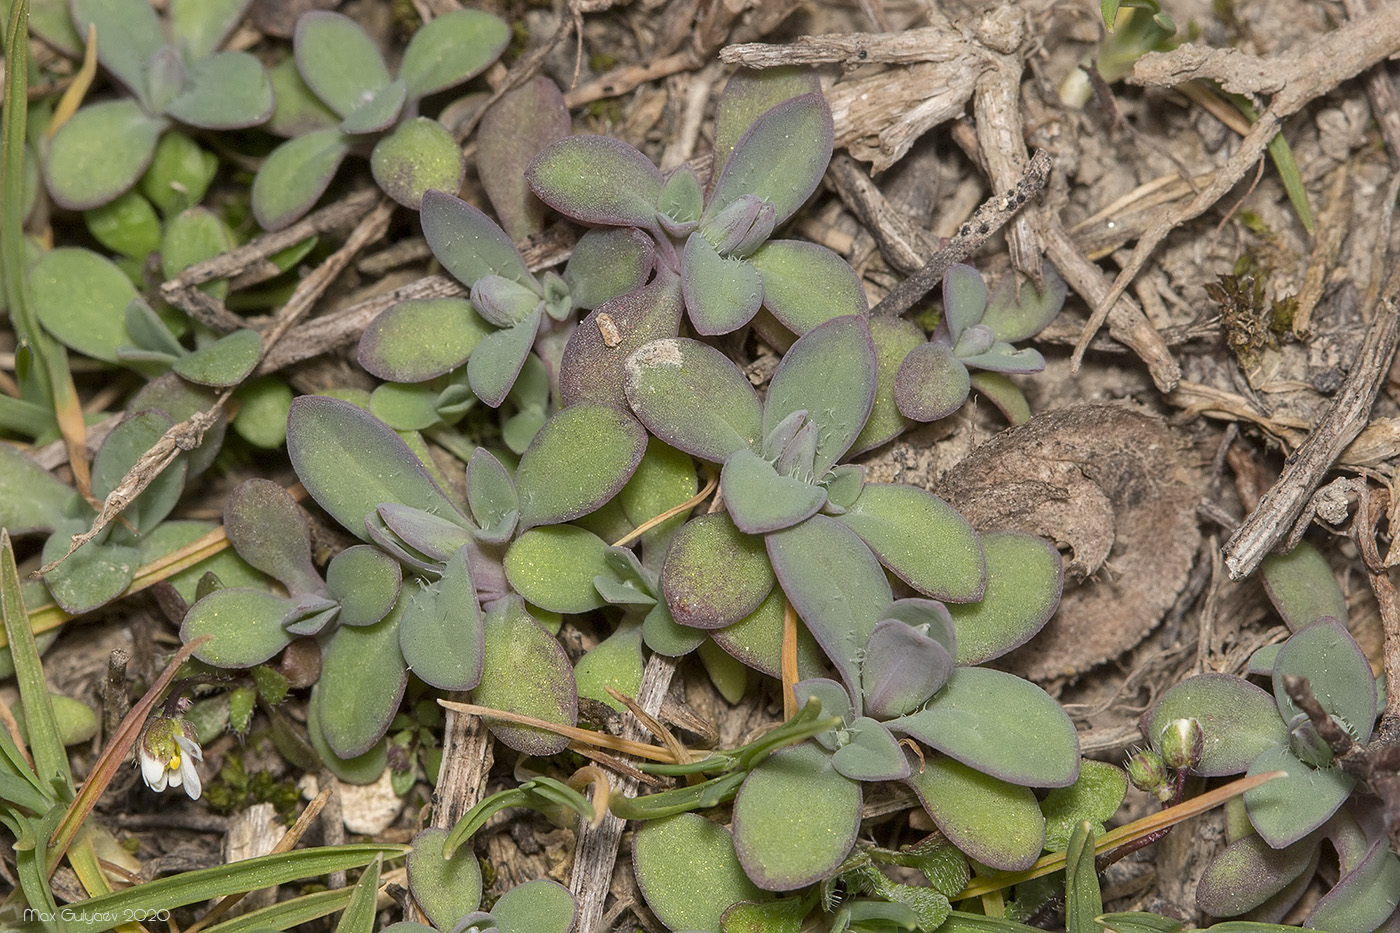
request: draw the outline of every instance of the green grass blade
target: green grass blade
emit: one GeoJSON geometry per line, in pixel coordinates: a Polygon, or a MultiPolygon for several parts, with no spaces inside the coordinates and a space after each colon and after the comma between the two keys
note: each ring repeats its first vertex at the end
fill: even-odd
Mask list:
{"type": "Polygon", "coordinates": [[[376,858],[373,864],[364,872],[355,886],[349,902],[336,928],[336,933],[373,933],[376,910],[376,898],[383,860],[381,856],[376,858]]]}
{"type": "Polygon", "coordinates": [[[1095,919],[1103,913],[1102,895],[1097,873],[1094,847],[1095,837],[1091,823],[1083,820],[1073,831],[1066,857],[1066,903],[1065,920],[1068,933],[1100,933],[1100,929],[1095,919]]]}
{"type": "Polygon", "coordinates": [[[269,929],[281,931],[327,916],[346,907],[355,890],[354,886],[317,892],[277,903],[207,928],[204,933],[251,933],[269,929]]]}
{"type": "MultiPolygon", "coordinates": [[[[1279,131],[1268,144],[1268,151],[1301,224],[1310,236],[1315,233],[1315,221],[1299,169],[1284,135],[1279,131]]],[[[1240,95],[1225,94],[1232,104],[1251,122],[1258,120],[1258,113],[1249,101],[1240,95]]]]}
{"type": "Polygon", "coordinates": [[[250,859],[212,868],[193,871],[159,879],[111,894],[97,897],[72,905],[75,918],[68,921],[66,933],[100,933],[111,928],[133,911],[151,912],[172,909],[212,898],[259,889],[338,871],[364,867],[379,856],[397,857],[406,854],[409,846],[357,844],[306,849],[250,859]]]}
{"type": "Polygon", "coordinates": [[[63,783],[68,798],[74,793],[71,771],[56,723],[37,648],[24,605],[12,544],[7,531],[0,529],[0,612],[11,651],[22,705],[28,727],[30,749],[37,773],[63,783]]]}

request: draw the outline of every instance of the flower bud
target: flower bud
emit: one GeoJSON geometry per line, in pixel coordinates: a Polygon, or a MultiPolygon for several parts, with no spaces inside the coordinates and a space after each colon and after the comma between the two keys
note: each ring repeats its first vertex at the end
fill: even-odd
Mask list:
{"type": "Polygon", "coordinates": [[[1151,794],[1164,803],[1170,799],[1173,793],[1173,784],[1162,756],[1149,749],[1137,751],[1129,758],[1126,768],[1129,779],[1135,787],[1151,794]]]}
{"type": "Polygon", "coordinates": [[[1203,754],[1204,734],[1199,722],[1195,718],[1171,720],[1164,729],[1158,742],[1162,757],[1168,767],[1177,770],[1192,770],[1198,765],[1203,754]]]}

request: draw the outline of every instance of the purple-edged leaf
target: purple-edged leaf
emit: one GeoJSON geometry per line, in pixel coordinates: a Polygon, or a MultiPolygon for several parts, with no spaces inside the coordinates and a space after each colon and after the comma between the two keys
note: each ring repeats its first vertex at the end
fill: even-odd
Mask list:
{"type": "Polygon", "coordinates": [[[953,670],[953,657],[944,645],[905,622],[892,619],[884,619],[875,626],[868,643],[861,669],[862,686],[867,714],[881,720],[893,719],[911,712],[925,702],[946,683],[953,670]]]}
{"type": "Polygon", "coordinates": [[[565,347],[559,367],[559,391],[565,406],[586,400],[627,407],[628,399],[624,391],[627,361],[634,351],[653,340],[676,337],[684,310],[679,280],[671,275],[663,274],[640,290],[620,296],[599,306],[574,329],[565,347]]]}
{"type": "Polygon", "coordinates": [[[250,0],[171,0],[166,7],[172,35],[188,61],[198,62],[210,57],[233,31],[252,5],[250,0]]]}
{"type": "Polygon", "coordinates": [[[1288,675],[1308,678],[1311,692],[1323,709],[1342,722],[1355,739],[1362,744],[1369,742],[1377,711],[1377,693],[1376,682],[1365,654],[1341,621],[1324,618],[1295,632],[1280,649],[1273,672],[1273,692],[1280,711],[1290,721],[1303,713],[1288,695],[1283,682],[1288,675]]]}
{"type": "Polygon", "coordinates": [[[485,337],[474,349],[467,362],[467,377],[472,391],[486,405],[495,409],[504,402],[514,384],[535,341],[543,315],[543,309],[537,308],[522,321],[510,327],[498,330],[485,337]]]}
{"type": "Polygon", "coordinates": [[[775,225],[776,213],[772,205],[756,195],[745,193],[700,225],[699,230],[721,255],[730,258],[745,258],[765,242],[771,234],[775,225]]]}
{"type": "MultiPolygon", "coordinates": [[[[797,478],[804,482],[812,482],[816,477],[813,467],[817,453],[818,427],[814,422],[807,418],[805,411],[799,411],[788,417],[801,416],[801,425],[784,444],[773,463],[773,468],[783,476],[797,478]]],[[[785,420],[779,427],[787,426],[789,420],[785,420]]],[[[766,444],[774,435],[764,439],[766,444]]]]}
{"type": "MultiPolygon", "coordinates": [[[[91,464],[91,492],[100,501],[105,501],[143,457],[173,425],[173,420],[160,408],[128,412],[104,440],[91,464]]],[[[174,508],[184,489],[187,466],[185,458],[180,457],[164,469],[123,511],[124,517],[137,536],[155,528],[174,508]]],[[[45,562],[54,559],[46,556],[45,562]]]]}
{"type": "Polygon", "coordinates": [[[802,521],[819,511],[826,501],[826,489],[812,483],[777,473],[772,464],[749,449],[739,449],[726,461],[721,474],[721,490],[728,510],[736,526],[746,534],[759,535],[789,527],[802,521]]]}
{"type": "Polygon", "coordinates": [[[842,257],[824,246],[796,240],[777,240],[768,242],[748,257],[748,261],[761,275],[763,303],[783,325],[800,335],[836,317],[868,314],[868,305],[866,295],[858,277],[842,257]]]}
{"type": "Polygon", "coordinates": [[[764,407],[763,426],[765,434],[794,411],[806,410],[820,430],[814,467],[815,477],[821,477],[845,454],[863,427],[873,404],[876,380],[876,359],[867,321],[861,316],[847,316],[826,322],[798,339],[787,353],[772,377],[764,407]]]}
{"type": "Polygon", "coordinates": [[[660,585],[673,619],[681,624],[703,629],[714,629],[736,623],[757,609],[771,591],[775,579],[761,539],[741,533],[727,514],[715,513],[697,517],[686,523],[673,537],[660,574],[660,585]]]}
{"type": "Polygon", "coordinates": [[[142,0],[69,0],[72,20],[81,41],[85,42],[91,25],[96,26],[99,39],[97,54],[101,64],[142,101],[146,102],[146,74],[152,59],[165,42],[164,31],[153,7],[142,0]]]}
{"type": "Polygon", "coordinates": [[[969,394],[971,384],[968,369],[954,354],[950,346],[940,341],[932,341],[918,346],[910,351],[899,365],[894,380],[894,397],[899,413],[916,421],[929,422],[946,417],[959,409],[969,394]]]}
{"type": "Polygon", "coordinates": [[[643,638],[646,645],[652,652],[669,657],[680,657],[695,651],[708,637],[705,630],[679,625],[671,616],[664,599],[650,608],[643,621],[643,638]]]}
{"type": "Polygon", "coordinates": [[[979,664],[1000,656],[1025,643],[1043,628],[1058,606],[1063,586],[1062,559],[1050,541],[1018,531],[985,533],[980,539],[986,558],[986,589],[980,601],[948,607],[957,631],[957,664],[979,664]]]}
{"type": "Polygon", "coordinates": [[[611,687],[626,696],[635,696],[640,692],[645,663],[642,628],[639,622],[624,621],[614,632],[585,653],[574,664],[575,681],[580,698],[588,698],[607,705],[622,714],[627,708],[607,692],[607,687],[611,687]]]}
{"type": "Polygon", "coordinates": [[[295,601],[262,590],[243,588],[226,588],[215,591],[191,606],[181,625],[181,638],[192,640],[208,634],[213,637],[195,651],[195,656],[206,663],[221,668],[246,669],[265,662],[287,646],[293,638],[282,628],[282,621],[295,601]]]}
{"type": "Polygon", "coordinates": [[[384,734],[397,710],[407,683],[407,670],[398,645],[398,631],[403,605],[402,601],[381,621],[370,626],[339,627],[323,649],[324,659],[317,694],[319,720],[324,737],[336,755],[342,758],[352,758],[369,750],[384,734]]]}
{"type": "Polygon", "coordinates": [[[448,497],[438,487],[419,460],[396,433],[362,409],[350,403],[325,396],[302,396],[292,403],[287,426],[287,448],[294,469],[315,501],[354,535],[366,539],[365,519],[383,503],[396,503],[466,523],[448,497]]]}
{"type": "Polygon", "coordinates": [[[728,334],[749,322],[762,304],[762,282],[756,269],[743,260],[722,257],[701,233],[695,232],[687,239],[682,258],[682,289],[689,316],[697,332],[703,335],[728,334]]]}
{"type": "Polygon", "coordinates": [[[251,191],[252,206],[256,219],[265,230],[276,230],[286,226],[305,214],[326,190],[349,149],[348,140],[337,128],[312,132],[288,141],[279,146],[266,158],[254,179],[251,191]]]}
{"type": "Polygon", "coordinates": [[[326,589],[312,560],[309,530],[304,517],[293,499],[280,484],[260,478],[244,481],[232,491],[226,500],[223,514],[225,531],[230,543],[244,561],[281,582],[293,596],[305,594],[323,594],[326,589]]]}
{"type": "Polygon", "coordinates": [[[865,484],[860,495],[837,520],[855,531],[886,567],[922,594],[944,601],[967,602],[983,597],[986,585],[987,566],[979,538],[963,516],[947,503],[926,490],[901,484],[873,484],[865,484]]]}
{"type": "MultiPolygon", "coordinates": [[[[684,503],[695,495],[699,487],[694,460],[687,454],[674,448],[655,438],[650,438],[642,460],[631,478],[615,500],[627,521],[634,526],[639,526],[684,503]]],[[[682,512],[652,527],[641,538],[643,555],[649,568],[658,567],[664,555],[665,545],[686,522],[687,513],[682,512]]]]}
{"type": "Polygon", "coordinates": [[[392,532],[404,545],[434,561],[445,562],[460,548],[470,540],[471,534],[458,515],[455,522],[419,509],[408,507],[395,503],[383,503],[376,511],[376,516],[386,529],[392,532]]]}
{"type": "MultiPolygon", "coordinates": [[[[459,9],[437,16],[416,30],[405,51],[399,70],[400,78],[406,82],[410,98],[416,99],[462,83],[483,71],[501,55],[510,39],[510,27],[501,19],[484,11],[459,9]]],[[[524,120],[520,126],[526,127],[533,120],[524,120]]]]}
{"type": "Polygon", "coordinates": [[[1000,870],[1019,871],[1028,868],[1040,855],[1045,837],[1045,822],[1034,794],[1029,788],[1007,783],[948,757],[932,756],[907,779],[925,810],[946,838],[960,850],[981,863],[1000,870]]]}
{"type": "Polygon", "coordinates": [[[456,191],[465,177],[465,164],[460,148],[450,132],[435,120],[419,117],[400,124],[393,132],[375,145],[371,155],[371,169],[376,182],[382,190],[400,204],[415,210],[420,208],[423,196],[429,190],[456,191]]]}
{"type": "Polygon", "coordinates": [[[925,343],[923,332],[915,325],[903,318],[882,315],[877,318],[870,318],[869,323],[877,361],[877,388],[871,411],[864,428],[853,443],[850,454],[855,455],[878,447],[902,433],[912,422],[899,412],[895,399],[895,381],[900,364],[911,351],[925,343]]]}
{"type": "Polygon", "coordinates": [[[591,310],[608,301],[641,288],[652,271],[655,247],[652,239],[633,227],[621,228],[596,228],[585,232],[576,243],[571,257],[562,275],[570,290],[570,299],[575,307],[591,310]]]}
{"type": "Polygon", "coordinates": [[[682,813],[672,817],[641,822],[635,833],[632,850],[633,865],[639,887],[648,906],[668,930],[719,930],[721,914],[736,902],[758,900],[762,895],[745,874],[737,858],[732,836],[727,828],[693,813],[682,813]]]}
{"type": "Polygon", "coordinates": [[[862,540],[846,526],[824,515],[815,515],[804,522],[767,536],[765,540],[774,573],[796,611],[833,663],[851,691],[859,691],[860,679],[858,661],[881,614],[891,601],[890,586],[878,561],[862,540]]]}
{"type": "MultiPolygon", "coordinates": [[[[804,708],[810,700],[815,699],[820,703],[822,718],[839,717],[843,724],[851,721],[856,715],[849,692],[843,685],[828,678],[819,677],[801,680],[793,685],[793,694],[798,708],[804,708]]],[[[814,736],[816,741],[829,750],[833,750],[839,738],[837,730],[833,729],[814,736]]]]}
{"type": "Polygon", "coordinates": [[[520,506],[522,528],[565,522],[590,513],[615,496],[632,475],[646,450],[647,436],[640,423],[619,408],[593,403],[581,403],[559,411],[545,423],[521,458],[515,479],[520,506]]]}
{"type": "Polygon", "coordinates": [[[1239,677],[1217,673],[1208,673],[1192,677],[1175,685],[1160,697],[1147,718],[1147,740],[1157,749],[1162,731],[1172,720],[1195,718],[1204,732],[1204,745],[1201,760],[1194,772],[1210,778],[1242,772],[1263,753],[1277,746],[1286,746],[1288,739],[1287,729],[1270,694],[1239,677]]]}
{"type": "Polygon", "coordinates": [[[1309,843],[1278,849],[1272,848],[1257,835],[1251,834],[1231,843],[1207,867],[1198,885],[1196,898],[1199,909],[1216,916],[1236,916],[1257,907],[1282,890],[1310,865],[1316,845],[1309,843]]]}
{"type": "Polygon", "coordinates": [[[709,345],[682,337],[649,342],[630,356],[626,366],[626,396],[634,411],[649,431],[672,446],[708,461],[723,463],[736,451],[757,448],[763,428],[763,416],[758,396],[744,375],[727,357],[709,345]]]}
{"type": "Polygon", "coordinates": [[[569,135],[571,131],[570,115],[561,91],[549,77],[539,76],[506,94],[485,112],[476,131],[478,175],[503,228],[514,241],[541,230],[546,206],[531,192],[524,173],[530,161],[543,148],[569,135]]]}
{"type": "MultiPolygon", "coordinates": [[[[711,632],[711,638],[717,646],[745,665],[775,678],[781,677],[781,657],[786,596],[780,588],[774,587],[767,597],[754,611],[736,623],[711,632]]],[[[799,625],[797,638],[798,672],[800,677],[807,678],[818,676],[826,670],[826,662],[822,651],[806,628],[799,625]]]]}
{"type": "Polygon", "coordinates": [[[663,186],[662,174],[645,155],[624,142],[605,136],[579,135],[565,138],[547,147],[533,159],[526,173],[527,180],[539,198],[562,213],[584,223],[620,226],[655,227],[657,206],[663,186]]]}
{"type": "Polygon", "coordinates": [[[1072,784],[1078,774],[1080,762],[1078,739],[1072,722],[1060,706],[1038,686],[1008,673],[982,668],[957,668],[944,688],[922,710],[885,723],[892,731],[906,733],[972,768],[1012,784],[1041,787],[1060,787],[1072,784]]]}
{"type": "Polygon", "coordinates": [[[365,330],[359,345],[358,360],[362,367],[379,378],[399,382],[421,382],[446,373],[465,362],[476,346],[492,331],[467,300],[458,298],[408,300],[393,305],[375,318],[365,330]],[[424,341],[424,334],[433,334],[433,339],[424,341]]]}
{"type": "Polygon", "coordinates": [[[1400,860],[1390,849],[1383,838],[1375,842],[1357,867],[1343,877],[1314,907],[1303,923],[1311,929],[1349,933],[1353,931],[1376,930],[1386,933],[1396,926],[1395,912],[1400,888],[1400,860]]]}
{"type": "Polygon", "coordinates": [[[806,94],[786,101],[770,109],[753,122],[735,144],[710,194],[707,216],[712,216],[743,195],[752,194],[771,202],[776,210],[776,222],[780,224],[791,216],[815,190],[825,172],[832,153],[833,129],[831,113],[824,97],[819,94],[806,94]]]}
{"type": "Polygon", "coordinates": [[[125,325],[127,308],[137,296],[130,279],[111,260],[95,252],[80,247],[61,247],[42,254],[29,270],[30,302],[36,316],[45,329],[66,346],[99,360],[117,362],[117,348],[134,343],[125,325]]]}
{"type": "Polygon", "coordinates": [[[511,588],[534,605],[552,612],[579,613],[599,608],[605,604],[594,586],[595,577],[609,573],[607,560],[608,544],[593,533],[573,525],[554,525],[526,530],[512,543],[504,558],[504,572],[511,588]]]}
{"type": "Polygon", "coordinates": [[[269,69],[268,73],[274,96],[274,111],[263,128],[269,132],[285,138],[297,137],[316,130],[333,129],[339,125],[340,117],[327,107],[306,85],[297,71],[294,58],[288,58],[269,69]]]}
{"type": "Polygon", "coordinates": [[[1051,322],[1063,306],[1067,292],[1066,285],[1053,266],[1045,260],[1042,264],[1043,289],[1037,290],[1032,282],[1020,281],[1014,273],[1004,277],[989,297],[981,322],[991,328],[997,339],[1013,343],[1036,335],[1051,322]]]}
{"type": "Polygon", "coordinates": [[[813,744],[807,743],[778,750],[758,765],[745,781],[734,803],[733,828],[736,850],[746,873],[762,890],[783,891],[805,887],[831,874],[847,856],[856,839],[863,797],[860,785],[835,771],[829,754],[813,744]]]}
{"type": "Polygon", "coordinates": [[[949,332],[951,343],[956,344],[966,329],[981,322],[987,306],[987,290],[985,282],[979,272],[973,267],[963,264],[953,264],[945,273],[943,283],[944,320],[941,327],[949,332]]]}
{"type": "Polygon", "coordinates": [[[995,405],[1007,421],[1013,426],[1023,424],[1030,419],[1031,414],[1028,401],[1022,391],[1009,377],[1002,373],[983,371],[970,374],[970,385],[995,405]]]}
{"type": "Polygon", "coordinates": [[[731,76],[717,102],[715,118],[714,173],[719,173],[738,139],[765,112],[784,101],[804,95],[821,92],[820,82],[815,71],[803,66],[755,70],[741,69],[731,76]]]}
{"type": "Polygon", "coordinates": [[[514,244],[501,228],[479,210],[452,194],[439,191],[429,191],[422,197],[420,218],[424,235],[434,255],[450,274],[470,288],[480,277],[495,274],[524,284],[534,281],[514,244]]]}
{"type": "Polygon", "coordinates": [[[258,59],[246,52],[225,52],[195,64],[190,69],[184,90],[163,109],[167,115],[187,124],[207,129],[235,129],[253,126],[265,122],[271,115],[274,103],[271,82],[258,59]]]}
{"type": "Polygon", "coordinates": [[[519,501],[513,478],[497,458],[485,449],[477,447],[466,464],[466,497],[472,516],[480,527],[479,538],[490,543],[504,543],[514,530],[519,514],[519,501]]]}
{"type": "Polygon", "coordinates": [[[1004,342],[998,342],[985,352],[969,355],[960,355],[959,359],[965,366],[987,371],[1023,374],[1042,371],[1045,365],[1043,356],[1032,348],[1017,349],[1004,342]]]}
{"type": "Polygon", "coordinates": [[[891,603],[882,614],[882,619],[899,621],[913,627],[939,644],[952,656],[956,656],[957,637],[948,607],[937,601],[918,598],[903,598],[891,603]]]}
{"type": "Polygon", "coordinates": [[[391,83],[391,78],[380,53],[368,34],[349,17],[329,11],[311,11],[298,18],[294,39],[294,54],[301,77],[317,96],[342,117],[347,117],[382,88],[391,83]]]}
{"type": "Polygon", "coordinates": [[[337,621],[343,625],[367,625],[380,621],[393,607],[398,598],[402,579],[402,573],[399,564],[381,551],[369,545],[354,545],[342,551],[331,560],[326,571],[326,591],[341,606],[337,621]]]}
{"type": "Polygon", "coordinates": [[[351,136],[384,132],[395,124],[404,108],[406,93],[405,83],[401,81],[393,81],[376,89],[342,120],[338,127],[341,132],[351,136]]]}
{"type": "Polygon", "coordinates": [[[478,684],[482,675],[484,643],[483,623],[466,548],[462,548],[448,560],[439,580],[431,584],[422,582],[405,590],[402,598],[409,602],[403,611],[399,628],[399,645],[405,662],[417,677],[432,686],[445,690],[470,690],[478,684]]]}
{"type": "Polygon", "coordinates": [[[172,366],[173,371],[187,380],[202,385],[218,387],[234,386],[242,382],[256,367],[262,352],[261,335],[255,330],[244,328],[232,332],[178,359],[172,366]]]}
{"type": "Polygon", "coordinates": [[[538,292],[514,280],[493,274],[481,277],[471,286],[471,299],[474,306],[484,319],[497,327],[509,327],[522,321],[541,304],[538,292]]]}
{"type": "Polygon", "coordinates": [[[846,728],[849,741],[832,754],[832,765],[837,772],[853,781],[879,781],[900,780],[910,776],[910,767],[902,748],[892,734],[873,718],[859,717],[846,728]]]}
{"type": "MultiPolygon", "coordinates": [[[[519,598],[507,598],[496,603],[485,617],[483,676],[471,695],[475,704],[571,726],[577,721],[577,697],[572,668],[559,642],[532,618],[519,598]]],[[[537,727],[513,725],[486,718],[486,722],[497,739],[513,749],[530,755],[545,756],[560,753],[568,744],[569,739],[537,727]]]]}
{"type": "Polygon", "coordinates": [[[1285,554],[1271,554],[1264,558],[1261,568],[1265,589],[1276,610],[1291,630],[1296,631],[1322,618],[1347,619],[1347,606],[1345,597],[1325,557],[1307,541],[1301,541],[1293,550],[1285,554]]]}
{"type": "Polygon", "coordinates": [[[154,113],[161,113],[180,91],[184,85],[187,74],[185,62],[177,48],[167,44],[158,49],[148,66],[145,99],[154,113]]]}
{"type": "MultiPolygon", "coordinates": [[[[121,596],[130,584],[140,563],[140,555],[135,547],[89,541],[67,556],[59,566],[45,575],[44,580],[55,602],[64,610],[75,615],[93,610],[121,596]]],[[[87,530],[88,522],[80,518],[57,523],[53,534],[45,543],[40,559],[47,563],[58,560],[68,552],[71,536],[87,530]]]]}
{"type": "Polygon", "coordinates": [[[703,193],[697,176],[689,164],[683,163],[667,174],[662,193],[657,206],[658,219],[665,231],[677,239],[689,236],[696,228],[703,212],[703,193]]]}
{"type": "Polygon", "coordinates": [[[460,847],[449,860],[443,857],[444,844],[449,836],[447,829],[429,828],[418,833],[413,839],[406,865],[409,888],[415,900],[437,930],[452,930],[457,921],[478,908],[482,891],[482,876],[479,862],[471,846],[460,847]]]}
{"type": "Polygon", "coordinates": [[[124,99],[95,104],[81,108],[65,123],[51,141],[44,165],[44,177],[50,193],[61,206],[73,210],[83,210],[106,204],[135,185],[150,163],[159,137],[169,124],[165,119],[148,116],[134,100],[124,99]]]}
{"type": "Polygon", "coordinates": [[[1339,767],[1314,768],[1303,762],[1285,746],[1275,746],[1261,754],[1249,767],[1247,777],[1279,770],[1286,771],[1286,775],[1267,782],[1246,792],[1244,802],[1250,820],[1261,837],[1273,848],[1282,848],[1300,840],[1324,824],[1347,799],[1357,781],[1339,767]]]}

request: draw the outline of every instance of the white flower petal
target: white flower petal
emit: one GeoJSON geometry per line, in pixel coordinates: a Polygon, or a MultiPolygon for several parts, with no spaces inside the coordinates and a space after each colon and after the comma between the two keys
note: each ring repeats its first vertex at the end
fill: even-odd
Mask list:
{"type": "Polygon", "coordinates": [[[187,756],[182,762],[181,774],[185,791],[189,798],[193,800],[199,799],[202,792],[202,784],[193,759],[187,756]]]}
{"type": "Polygon", "coordinates": [[[142,753],[138,757],[143,779],[147,786],[156,791],[162,791],[167,787],[168,773],[164,763],[153,757],[142,753]]]}

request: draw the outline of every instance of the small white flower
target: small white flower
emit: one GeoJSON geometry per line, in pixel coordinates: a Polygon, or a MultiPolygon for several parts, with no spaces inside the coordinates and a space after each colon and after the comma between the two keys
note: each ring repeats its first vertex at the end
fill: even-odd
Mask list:
{"type": "Polygon", "coordinates": [[[198,799],[203,788],[195,765],[203,760],[202,750],[197,742],[194,726],[188,721],[157,715],[148,720],[139,739],[137,756],[143,779],[152,790],[162,792],[168,787],[184,787],[186,794],[192,799],[198,799]]]}

